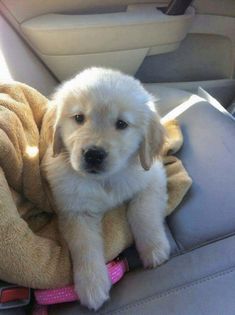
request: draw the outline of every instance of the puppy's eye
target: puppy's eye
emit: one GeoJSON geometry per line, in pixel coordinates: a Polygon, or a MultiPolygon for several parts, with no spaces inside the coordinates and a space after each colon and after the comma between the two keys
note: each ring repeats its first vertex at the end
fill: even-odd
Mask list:
{"type": "Polygon", "coordinates": [[[116,127],[116,129],[123,130],[121,129],[125,129],[129,126],[128,125],[125,121],[118,119],[120,120],[117,120],[115,125],[116,127]]]}
{"type": "Polygon", "coordinates": [[[85,120],[85,116],[82,114],[78,114],[74,116],[75,121],[79,124],[83,124],[85,120]]]}

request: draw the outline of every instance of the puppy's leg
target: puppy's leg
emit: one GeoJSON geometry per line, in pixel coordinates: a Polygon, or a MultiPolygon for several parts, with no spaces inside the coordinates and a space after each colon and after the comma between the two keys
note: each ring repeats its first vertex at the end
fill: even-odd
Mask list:
{"type": "Polygon", "coordinates": [[[154,181],[143,191],[141,192],[130,202],[127,213],[129,222],[135,239],[137,249],[140,255],[142,261],[145,267],[155,267],[161,264],[169,258],[170,248],[169,242],[166,235],[164,227],[164,213],[167,201],[167,196],[166,187],[154,181]]]}
{"type": "Polygon", "coordinates": [[[111,287],[111,283],[104,260],[103,247],[101,228],[101,218],[71,214],[60,217],[60,227],[66,240],[70,250],[72,258],[74,278],[75,289],[80,299],[81,303],[91,309],[97,310],[109,297],[109,291],[111,287]]]}

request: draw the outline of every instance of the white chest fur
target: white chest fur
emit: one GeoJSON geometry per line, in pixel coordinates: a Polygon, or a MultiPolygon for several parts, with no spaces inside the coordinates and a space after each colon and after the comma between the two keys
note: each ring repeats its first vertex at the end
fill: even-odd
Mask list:
{"type": "Polygon", "coordinates": [[[130,199],[138,192],[146,188],[147,186],[152,180],[157,181],[160,177],[164,176],[164,171],[161,162],[157,161],[151,169],[150,171],[144,171],[141,167],[135,166],[130,166],[117,174],[111,176],[107,179],[103,180],[87,176],[82,176],[72,169],[70,165],[64,161],[59,155],[59,157],[47,159],[47,163],[43,167],[46,172],[47,178],[51,186],[53,194],[58,210],[64,212],[70,211],[74,212],[95,214],[102,213],[130,199]]]}

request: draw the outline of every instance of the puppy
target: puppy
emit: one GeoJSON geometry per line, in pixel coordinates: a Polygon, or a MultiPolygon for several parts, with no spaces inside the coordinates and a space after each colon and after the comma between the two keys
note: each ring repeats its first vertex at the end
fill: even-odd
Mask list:
{"type": "Polygon", "coordinates": [[[153,97],[143,88],[140,82],[129,76],[116,71],[99,68],[91,68],[82,72],[60,87],[55,95],[56,113],[53,143],[49,147],[43,163],[43,167],[51,187],[58,211],[61,232],[68,244],[72,256],[75,288],[82,304],[96,311],[109,297],[109,292],[111,284],[105,264],[103,248],[101,220],[105,212],[121,204],[125,201],[129,201],[127,217],[134,236],[136,246],[145,267],[155,267],[168,259],[170,248],[164,229],[163,221],[167,200],[166,177],[162,163],[157,157],[161,149],[164,133],[155,109],[153,97]]]}

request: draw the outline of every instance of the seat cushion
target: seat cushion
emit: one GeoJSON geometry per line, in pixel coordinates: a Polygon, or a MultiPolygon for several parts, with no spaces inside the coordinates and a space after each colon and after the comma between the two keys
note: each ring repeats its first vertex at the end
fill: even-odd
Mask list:
{"type": "Polygon", "coordinates": [[[184,136],[184,144],[182,149],[178,155],[183,161],[186,168],[193,180],[193,184],[188,194],[176,211],[172,214],[168,220],[169,227],[178,245],[181,249],[190,249],[219,238],[223,238],[234,233],[235,227],[235,192],[234,194],[235,180],[234,162],[235,152],[235,121],[227,115],[222,113],[206,102],[201,101],[193,105],[178,117],[184,136]]]}
{"type": "Polygon", "coordinates": [[[157,109],[161,117],[165,116],[168,113],[175,108],[183,103],[188,101],[189,99],[193,94],[179,89],[173,88],[168,88],[168,87],[156,84],[144,84],[144,86],[149,93],[151,93],[154,97],[156,101],[157,109]]]}
{"type": "Polygon", "coordinates": [[[156,98],[160,114],[175,118],[180,122],[184,137],[184,144],[178,156],[183,162],[186,169],[193,180],[193,185],[183,201],[178,208],[167,220],[170,230],[179,250],[187,250],[226,236],[234,233],[235,219],[235,211],[233,211],[235,203],[235,196],[234,192],[235,182],[234,160],[235,154],[235,122],[222,106],[216,108],[202,98],[184,91],[160,86],[146,84],[146,87],[156,98]]]}

